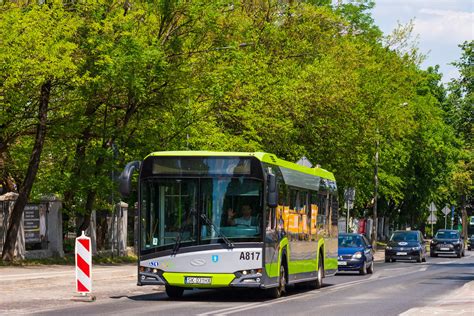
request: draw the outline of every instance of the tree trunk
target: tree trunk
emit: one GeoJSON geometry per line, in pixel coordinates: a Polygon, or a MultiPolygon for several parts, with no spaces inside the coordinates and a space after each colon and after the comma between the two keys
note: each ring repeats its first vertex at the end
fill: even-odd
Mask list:
{"type": "Polygon", "coordinates": [[[462,234],[467,240],[468,236],[468,231],[469,221],[467,213],[466,204],[466,197],[467,196],[463,195],[461,197],[461,206],[462,224],[462,234]]]}
{"type": "Polygon", "coordinates": [[[378,218],[377,211],[378,189],[379,182],[378,175],[379,152],[379,142],[377,139],[376,144],[375,160],[374,173],[374,197],[373,218],[373,223],[371,237],[372,246],[375,251],[377,248],[377,234],[378,230],[377,223],[378,225],[377,216],[378,218]]]}
{"type": "MultiPolygon", "coordinates": [[[[64,194],[64,206],[66,210],[71,210],[74,203],[76,189],[77,183],[74,179],[81,177],[82,167],[83,167],[86,154],[86,149],[89,145],[91,141],[92,137],[91,131],[93,123],[94,122],[90,121],[81,132],[81,137],[76,145],[76,149],[74,159],[74,165],[72,171],[72,180],[69,184],[69,188],[64,194]]],[[[97,102],[88,103],[84,115],[89,118],[93,116],[100,107],[101,103],[97,102]]]]}
{"type": "Polygon", "coordinates": [[[17,242],[18,232],[20,226],[24,208],[28,200],[38,169],[45,139],[47,127],[47,117],[52,83],[49,79],[41,87],[38,115],[38,121],[34,146],[30,158],[28,167],[24,181],[19,191],[19,195],[11,214],[8,228],[2,254],[2,259],[5,261],[12,261],[14,258],[14,250],[17,242]]]}

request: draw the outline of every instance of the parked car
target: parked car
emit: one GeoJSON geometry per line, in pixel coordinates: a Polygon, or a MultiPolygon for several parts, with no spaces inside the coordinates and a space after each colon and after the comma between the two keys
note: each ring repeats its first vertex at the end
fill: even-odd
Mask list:
{"type": "Polygon", "coordinates": [[[438,231],[432,240],[430,244],[430,256],[433,257],[446,254],[455,255],[459,258],[465,255],[465,250],[464,239],[457,230],[447,230],[443,229],[438,231]]]}
{"type": "Polygon", "coordinates": [[[374,250],[364,235],[352,233],[340,233],[338,239],[338,271],[359,271],[360,275],[372,274],[374,270],[374,250]]]}
{"type": "Polygon", "coordinates": [[[467,242],[467,246],[469,251],[473,249],[474,245],[474,234],[469,238],[468,238],[467,242]]]}
{"type": "Polygon", "coordinates": [[[393,262],[397,260],[415,260],[418,262],[426,262],[426,251],[425,242],[422,235],[420,231],[415,230],[413,231],[396,231],[392,234],[388,243],[385,249],[385,262],[393,262]]]}

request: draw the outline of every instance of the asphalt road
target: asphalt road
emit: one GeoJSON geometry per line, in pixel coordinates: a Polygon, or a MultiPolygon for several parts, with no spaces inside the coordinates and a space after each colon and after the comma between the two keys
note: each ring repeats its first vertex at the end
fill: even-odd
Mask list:
{"type": "Polygon", "coordinates": [[[376,263],[374,275],[361,276],[355,273],[344,272],[333,277],[326,278],[324,287],[319,290],[289,288],[287,295],[279,299],[268,300],[259,291],[241,290],[200,290],[186,291],[182,300],[170,300],[161,288],[145,287],[137,287],[133,290],[122,288],[117,284],[98,300],[92,303],[66,301],[53,307],[42,307],[39,303],[37,309],[16,310],[16,312],[46,315],[126,315],[156,314],[162,315],[311,315],[317,313],[321,315],[397,315],[414,307],[428,306],[437,303],[452,292],[474,279],[474,252],[466,252],[466,257],[460,259],[451,257],[435,258],[428,258],[426,263],[405,262],[387,263],[376,263]]]}

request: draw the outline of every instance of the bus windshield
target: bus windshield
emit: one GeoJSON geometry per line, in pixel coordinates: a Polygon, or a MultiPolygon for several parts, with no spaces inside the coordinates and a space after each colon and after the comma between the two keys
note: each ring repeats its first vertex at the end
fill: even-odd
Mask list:
{"type": "MultiPolygon", "coordinates": [[[[214,178],[201,180],[201,191],[202,211],[227,238],[248,237],[254,238],[259,236],[260,232],[262,213],[262,182],[254,179],[236,178],[214,178]]],[[[213,228],[208,225],[203,225],[201,229],[201,238],[203,241],[216,238],[217,232],[213,228]]]]}
{"type": "Polygon", "coordinates": [[[219,233],[232,240],[261,241],[261,222],[263,207],[263,183],[259,180],[240,177],[215,177],[211,178],[152,178],[144,180],[141,185],[141,240],[142,250],[154,248],[171,248],[179,238],[179,242],[182,246],[222,242],[219,233]],[[201,215],[206,217],[214,224],[212,225],[201,219],[201,215]]]}

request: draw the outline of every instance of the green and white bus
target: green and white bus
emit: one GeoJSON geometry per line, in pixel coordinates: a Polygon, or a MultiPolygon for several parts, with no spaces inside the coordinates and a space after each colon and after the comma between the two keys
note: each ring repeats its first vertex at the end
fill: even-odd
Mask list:
{"type": "Polygon", "coordinates": [[[135,161],[127,164],[120,177],[120,190],[123,196],[129,196],[131,189],[131,177],[134,170],[138,170],[139,246],[138,285],[165,285],[168,296],[174,298],[182,296],[184,290],[195,288],[217,288],[228,287],[265,289],[271,297],[280,297],[288,284],[305,283],[315,288],[321,287],[324,277],[337,273],[337,262],[338,208],[336,183],[333,174],[321,168],[310,168],[282,160],[270,153],[179,151],[175,152],[156,152],[149,155],[141,162],[135,161]]]}

